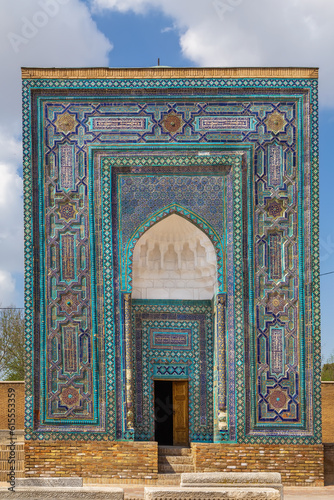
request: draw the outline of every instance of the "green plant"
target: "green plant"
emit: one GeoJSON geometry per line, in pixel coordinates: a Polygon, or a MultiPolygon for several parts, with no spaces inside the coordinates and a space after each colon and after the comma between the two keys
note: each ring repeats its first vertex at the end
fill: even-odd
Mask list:
{"type": "Polygon", "coordinates": [[[24,343],[24,315],[22,310],[13,308],[6,308],[4,309],[0,309],[0,372],[2,380],[24,380],[24,358],[25,354],[24,343]]]}

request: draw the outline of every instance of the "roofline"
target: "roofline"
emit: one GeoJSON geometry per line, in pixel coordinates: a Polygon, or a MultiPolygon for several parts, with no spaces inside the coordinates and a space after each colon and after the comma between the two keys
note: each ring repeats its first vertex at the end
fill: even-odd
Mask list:
{"type": "Polygon", "coordinates": [[[49,68],[23,67],[21,70],[23,79],[88,79],[90,78],[95,79],[152,78],[214,78],[297,78],[318,79],[319,72],[319,68],[297,67],[237,67],[227,68],[215,67],[201,68],[197,67],[181,68],[163,67],[141,68],[110,68],[104,67],[82,68],[49,68]]]}

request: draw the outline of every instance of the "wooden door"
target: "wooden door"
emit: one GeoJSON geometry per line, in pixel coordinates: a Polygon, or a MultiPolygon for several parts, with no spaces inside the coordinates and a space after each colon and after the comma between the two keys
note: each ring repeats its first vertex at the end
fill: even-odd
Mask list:
{"type": "Polygon", "coordinates": [[[188,400],[188,381],[173,381],[173,445],[178,446],[188,446],[189,442],[189,423],[188,400]]]}

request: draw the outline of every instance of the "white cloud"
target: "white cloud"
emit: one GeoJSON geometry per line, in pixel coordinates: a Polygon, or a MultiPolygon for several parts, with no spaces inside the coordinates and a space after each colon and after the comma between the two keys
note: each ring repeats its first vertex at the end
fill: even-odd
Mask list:
{"type": "MultiPolygon", "coordinates": [[[[137,13],[143,13],[149,8],[153,6],[154,8],[154,1],[148,0],[99,0],[97,1],[93,0],[93,5],[99,8],[106,8],[115,10],[119,12],[126,12],[131,10],[137,13]]],[[[156,3],[159,8],[159,0],[156,3]]]]}
{"type": "Polygon", "coordinates": [[[54,67],[108,66],[108,53],[112,48],[110,42],[98,29],[87,6],[79,0],[15,0],[15,2],[1,2],[0,31],[2,41],[0,48],[1,79],[0,84],[0,258],[0,303],[9,304],[16,298],[22,295],[22,290],[16,290],[13,273],[23,273],[23,229],[22,180],[18,172],[22,165],[22,158],[20,137],[21,125],[21,66],[54,67]]]}
{"type": "Polygon", "coordinates": [[[146,12],[150,9],[160,9],[165,15],[172,17],[179,31],[180,44],[183,55],[197,65],[208,66],[320,66],[321,101],[323,105],[334,106],[334,90],[332,84],[334,76],[334,61],[332,55],[334,44],[334,33],[332,22],[334,15],[334,0],[185,0],[92,0],[96,8],[103,9],[107,8],[120,11],[146,12]]]}
{"type": "Polygon", "coordinates": [[[78,0],[15,0],[15,2],[6,2],[1,5],[0,28],[2,42],[0,46],[0,62],[2,70],[0,101],[1,112],[0,125],[5,123],[16,127],[20,126],[20,119],[21,101],[20,97],[21,87],[20,66],[58,67],[108,66],[108,53],[112,47],[109,41],[98,29],[87,7],[78,0]]]}
{"type": "Polygon", "coordinates": [[[1,181],[0,186],[0,258],[1,268],[11,272],[18,272],[22,271],[23,263],[23,213],[22,190],[22,179],[15,170],[8,164],[0,162],[0,177],[1,181]]]}
{"type": "Polygon", "coordinates": [[[166,27],[162,29],[161,30],[162,35],[163,33],[167,33],[175,30],[175,27],[173,26],[168,26],[166,27]]]}
{"type": "Polygon", "coordinates": [[[15,289],[15,281],[10,273],[22,273],[23,267],[23,212],[22,189],[22,179],[17,172],[17,168],[22,156],[22,149],[20,140],[15,139],[10,133],[6,132],[2,129],[0,132],[0,304],[8,306],[14,302],[14,298],[20,295],[15,289]]]}
{"type": "Polygon", "coordinates": [[[15,290],[15,281],[9,272],[0,269],[0,305],[3,307],[7,307],[14,304],[15,290]]]}

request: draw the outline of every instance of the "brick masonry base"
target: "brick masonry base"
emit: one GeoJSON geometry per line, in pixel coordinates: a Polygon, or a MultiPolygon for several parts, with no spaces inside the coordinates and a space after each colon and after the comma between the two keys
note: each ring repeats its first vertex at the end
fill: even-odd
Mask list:
{"type": "Polygon", "coordinates": [[[287,485],[310,486],[323,486],[324,482],[324,456],[323,445],[256,445],[197,443],[192,443],[194,462],[196,472],[222,471],[245,472],[273,471],[281,473],[283,484],[287,485]]]}
{"type": "Polygon", "coordinates": [[[73,441],[25,441],[25,477],[54,476],[61,476],[65,477],[76,476],[88,478],[131,479],[141,481],[156,479],[158,470],[158,447],[156,442],[73,441]]]}
{"type": "Polygon", "coordinates": [[[0,443],[0,482],[7,482],[9,479],[9,473],[14,470],[15,474],[15,478],[20,478],[24,477],[24,444],[20,443],[16,444],[14,449],[15,451],[15,457],[13,460],[13,456],[11,453],[11,449],[10,444],[0,443]]]}
{"type": "MultiPolygon", "coordinates": [[[[25,446],[25,477],[56,476],[80,476],[90,482],[95,478],[97,482],[133,482],[154,484],[157,479],[158,469],[158,447],[156,442],[68,441],[26,441],[25,446]]],[[[192,443],[195,472],[222,471],[246,472],[268,471],[281,472],[283,484],[288,485],[322,486],[324,482],[324,456],[323,445],[257,445],[192,443]]]]}
{"type": "Polygon", "coordinates": [[[328,443],[324,444],[324,466],[325,482],[325,486],[334,484],[334,443],[329,444],[328,443]]]}

